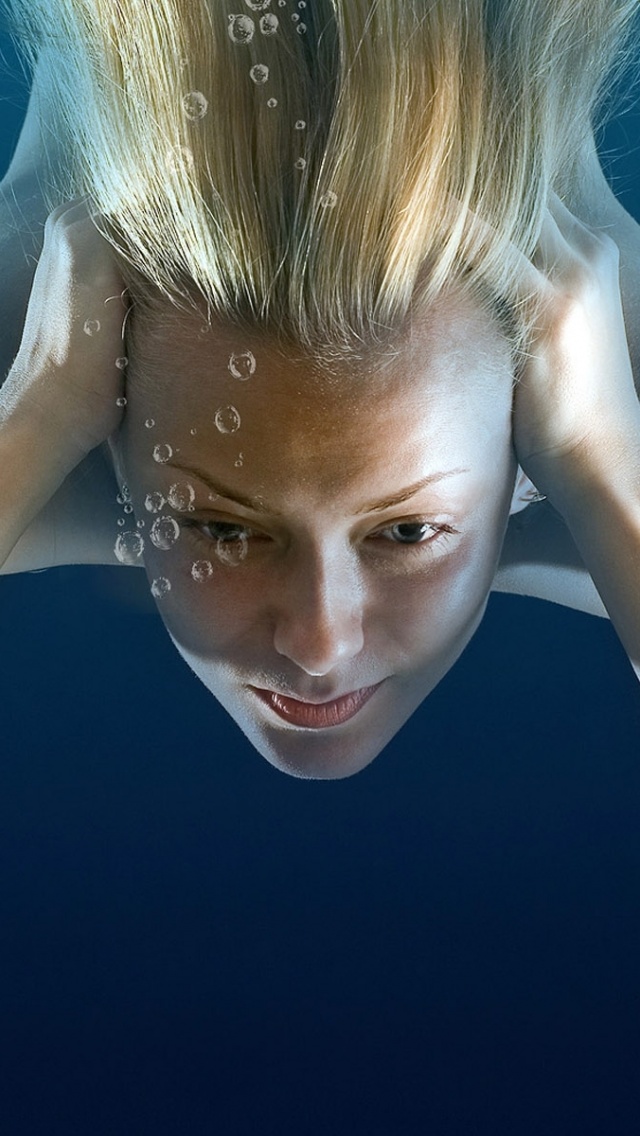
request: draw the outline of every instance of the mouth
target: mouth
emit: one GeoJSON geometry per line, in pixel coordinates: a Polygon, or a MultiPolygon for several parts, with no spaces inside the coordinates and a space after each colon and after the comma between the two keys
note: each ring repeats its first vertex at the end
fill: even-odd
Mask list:
{"type": "Polygon", "coordinates": [[[249,687],[268,707],[282,719],[292,725],[314,729],[320,729],[341,725],[355,716],[370,699],[382,683],[373,686],[362,688],[332,701],[319,703],[310,703],[286,697],[275,692],[254,687],[249,687]]]}

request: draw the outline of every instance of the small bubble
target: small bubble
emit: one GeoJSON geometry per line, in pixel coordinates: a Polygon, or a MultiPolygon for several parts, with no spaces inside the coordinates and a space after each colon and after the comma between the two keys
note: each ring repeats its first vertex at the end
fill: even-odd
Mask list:
{"type": "Polygon", "coordinates": [[[298,4],[298,8],[303,9],[305,9],[307,6],[306,0],[299,0],[298,4]]]}
{"type": "Polygon", "coordinates": [[[153,453],[153,457],[156,462],[164,464],[170,460],[173,455],[173,448],[168,444],[159,444],[154,447],[153,453]]]}
{"type": "Polygon", "coordinates": [[[114,548],[114,552],[120,563],[127,565],[135,565],[140,559],[143,553],[144,547],[144,540],[138,531],[128,531],[118,535],[114,548]]]}
{"type": "Polygon", "coordinates": [[[89,336],[93,336],[95,334],[100,331],[101,326],[100,321],[96,320],[87,320],[84,324],[83,332],[89,336]]]}
{"type": "Polygon", "coordinates": [[[131,495],[130,490],[127,484],[123,484],[121,490],[124,499],[126,500],[130,499],[131,495]]]}
{"type": "Polygon", "coordinates": [[[249,351],[232,354],[228,363],[228,368],[232,375],[242,381],[248,380],[256,371],[256,360],[254,355],[249,351]]]}
{"type": "Polygon", "coordinates": [[[166,503],[165,497],[159,491],[148,494],[145,499],[145,507],[150,513],[159,513],[166,503]]]}
{"type": "Polygon", "coordinates": [[[123,510],[125,514],[131,514],[133,511],[133,506],[130,504],[125,504],[123,510]]]}
{"type": "Polygon", "coordinates": [[[143,529],[147,523],[143,520],[139,520],[138,522],[137,520],[137,528],[139,529],[143,529]]]}
{"type": "Polygon", "coordinates": [[[206,334],[210,332],[211,330],[211,325],[209,324],[205,324],[201,326],[200,330],[200,334],[206,334]]]}
{"type": "Polygon", "coordinates": [[[192,428],[190,431],[190,433],[193,437],[194,436],[197,434],[197,430],[196,428],[192,428]]]}
{"type": "Polygon", "coordinates": [[[291,15],[291,18],[292,22],[297,23],[300,19],[299,14],[295,13],[291,15]]]}
{"type": "Polygon", "coordinates": [[[250,70],[249,74],[253,82],[257,85],[261,85],[267,82],[269,75],[269,67],[264,64],[255,64],[250,70]]]}
{"type": "Polygon", "coordinates": [[[176,510],[187,510],[194,501],[196,496],[194,487],[189,482],[179,482],[171,485],[168,495],[169,504],[176,510]]]}
{"type": "Polygon", "coordinates": [[[188,67],[189,61],[187,58],[181,58],[179,62],[180,64],[180,70],[184,70],[188,67]]]}
{"type": "Polygon", "coordinates": [[[161,598],[167,594],[171,589],[171,584],[170,580],[164,577],[158,577],[152,581],[150,590],[154,598],[161,598]]]}
{"type": "Polygon", "coordinates": [[[320,204],[322,208],[331,208],[335,207],[337,200],[337,196],[335,192],[331,191],[327,191],[320,199],[320,204]]]}
{"type": "Polygon", "coordinates": [[[190,121],[197,121],[203,119],[207,112],[209,104],[207,99],[203,93],[199,91],[191,91],[183,97],[182,102],[183,109],[186,116],[190,121]]]}
{"type": "Polygon", "coordinates": [[[253,11],[263,11],[269,7],[271,3],[271,0],[245,0],[246,5],[253,11]]]}
{"type": "Polygon", "coordinates": [[[295,163],[295,168],[302,170],[306,169],[307,161],[303,158],[298,158],[295,163]]]}
{"type": "Polygon", "coordinates": [[[123,370],[127,367],[129,361],[127,357],[123,356],[115,360],[115,365],[118,369],[123,370]]]}
{"type": "Polygon", "coordinates": [[[127,404],[127,398],[123,396],[120,396],[116,401],[116,406],[120,408],[124,408],[127,404]]]}
{"type": "Polygon", "coordinates": [[[250,43],[253,38],[255,30],[255,25],[253,20],[249,17],[243,14],[237,14],[235,15],[229,15],[228,33],[231,40],[235,43],[241,45],[250,43]]]}
{"type": "Polygon", "coordinates": [[[209,579],[210,579],[213,574],[213,566],[210,560],[200,560],[193,563],[191,570],[192,577],[198,582],[204,582],[209,579]]]}
{"type": "Polygon", "coordinates": [[[118,527],[122,527],[124,526],[126,522],[124,518],[119,518],[117,522],[118,527]]]}
{"type": "Polygon", "coordinates": [[[191,149],[185,146],[177,146],[167,151],[165,162],[166,168],[170,173],[183,172],[187,170],[191,175],[194,171],[195,165],[193,153],[191,149]]]}
{"type": "Polygon", "coordinates": [[[243,466],[243,455],[244,454],[240,453],[234,464],[238,468],[243,466]]]}
{"type": "Polygon", "coordinates": [[[270,13],[261,17],[259,24],[262,34],[266,36],[270,36],[276,33],[278,29],[279,23],[278,17],[274,14],[270,13]]]}
{"type": "Polygon", "coordinates": [[[218,539],[216,547],[216,554],[219,560],[224,564],[228,566],[237,566],[246,558],[248,549],[248,538],[244,534],[232,541],[225,541],[218,539]]]}
{"type": "Polygon", "coordinates": [[[178,539],[180,532],[179,526],[173,517],[167,515],[156,518],[150,530],[150,538],[155,547],[162,550],[167,550],[173,546],[178,539]]]}
{"type": "Polygon", "coordinates": [[[278,0],[278,6],[282,7],[286,6],[286,0],[278,0]]]}
{"type": "Polygon", "coordinates": [[[233,406],[227,406],[218,409],[215,416],[215,424],[217,428],[221,433],[226,434],[234,433],[240,428],[241,420],[238,410],[233,406]]]}
{"type": "Polygon", "coordinates": [[[116,498],[116,502],[120,505],[124,504],[126,499],[124,495],[120,494],[118,494],[116,498]]]}
{"type": "Polygon", "coordinates": [[[209,494],[208,499],[210,502],[214,502],[219,499],[219,495],[213,492],[209,494]]]}
{"type": "Polygon", "coordinates": [[[295,125],[295,129],[298,130],[302,130],[306,129],[306,125],[307,125],[305,120],[300,119],[296,121],[295,125]]]}
{"type": "Polygon", "coordinates": [[[301,22],[297,25],[296,29],[297,33],[301,35],[305,34],[307,30],[307,25],[302,22],[301,22]]]}
{"type": "Polygon", "coordinates": [[[277,107],[278,103],[277,99],[273,98],[269,98],[267,101],[267,106],[272,109],[276,107],[277,107]]]}

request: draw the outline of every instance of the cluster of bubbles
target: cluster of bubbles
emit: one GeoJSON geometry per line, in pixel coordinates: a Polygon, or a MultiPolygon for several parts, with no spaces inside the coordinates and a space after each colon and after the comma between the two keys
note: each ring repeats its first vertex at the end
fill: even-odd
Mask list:
{"type": "MultiPolygon", "coordinates": [[[[137,521],[136,530],[129,530],[118,534],[114,548],[114,553],[119,562],[126,565],[135,565],[139,563],[144,550],[144,539],[138,530],[144,527],[144,521],[137,521]]],[[[133,508],[130,491],[126,483],[116,497],[116,502],[123,507],[123,511],[129,518],[133,513],[133,508]]],[[[118,519],[118,526],[123,528],[126,523],[126,517],[118,519]]]]}

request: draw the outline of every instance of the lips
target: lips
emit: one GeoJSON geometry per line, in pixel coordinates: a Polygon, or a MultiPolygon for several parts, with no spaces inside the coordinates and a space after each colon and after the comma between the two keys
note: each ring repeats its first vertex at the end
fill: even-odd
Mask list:
{"type": "Polygon", "coordinates": [[[340,725],[354,717],[372,696],[381,684],[359,689],[333,701],[312,704],[283,696],[274,692],[253,687],[251,688],[265,704],[271,708],[279,717],[293,725],[318,729],[340,725]]]}

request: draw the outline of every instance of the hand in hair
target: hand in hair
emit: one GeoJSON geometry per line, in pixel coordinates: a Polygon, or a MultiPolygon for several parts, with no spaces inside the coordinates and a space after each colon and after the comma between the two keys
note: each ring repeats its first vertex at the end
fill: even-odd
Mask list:
{"type": "Polygon", "coordinates": [[[84,198],[60,205],[47,217],[43,250],[34,277],[19,350],[0,394],[0,423],[4,426],[10,420],[33,424],[42,430],[42,444],[56,451],[60,466],[68,472],[119,427],[123,414],[124,368],[123,324],[125,319],[124,286],[110,246],[96,228],[84,198]]]}
{"type": "Polygon", "coordinates": [[[565,521],[637,675],[640,680],[640,411],[626,336],[619,280],[619,248],[606,233],[583,224],[552,194],[537,252],[524,270],[524,286],[530,294],[535,283],[540,302],[534,342],[514,395],[514,441],[520,464],[539,489],[546,494],[565,521]]]}
{"type": "Polygon", "coordinates": [[[124,289],[110,246],[94,226],[85,202],[73,201],[55,209],[47,219],[43,249],[33,281],[21,342],[14,363],[0,392],[0,465],[4,472],[0,502],[0,566],[4,563],[21,536],[84,457],[118,428],[123,414],[124,386],[123,323],[125,318],[124,289]]]}
{"type": "Polygon", "coordinates": [[[515,390],[513,426],[515,447],[520,464],[538,488],[562,509],[562,496],[573,471],[619,460],[622,466],[640,445],[640,405],[636,393],[625,328],[619,280],[619,246],[604,232],[581,223],[552,192],[538,246],[532,262],[523,260],[523,292],[535,295],[538,306],[535,334],[515,390]]]}

